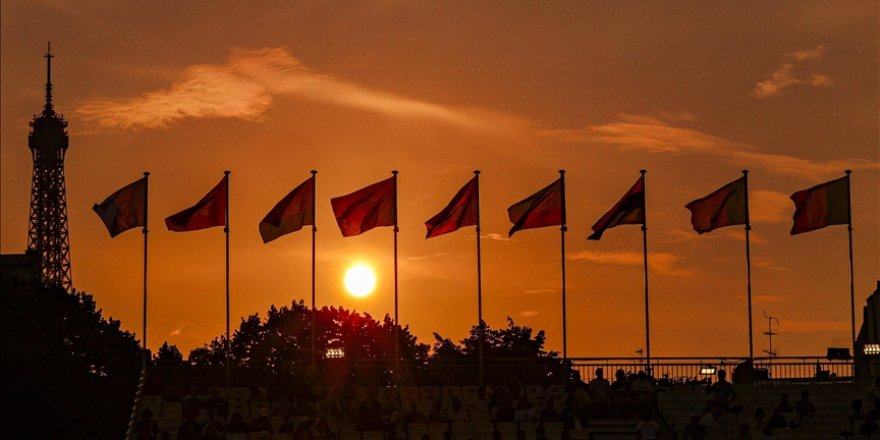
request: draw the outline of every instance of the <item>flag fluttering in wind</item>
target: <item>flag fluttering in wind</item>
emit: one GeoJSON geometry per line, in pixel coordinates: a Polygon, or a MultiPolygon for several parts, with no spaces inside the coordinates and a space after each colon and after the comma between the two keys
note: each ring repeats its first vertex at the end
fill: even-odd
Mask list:
{"type": "Polygon", "coordinates": [[[475,176],[458,191],[446,207],[432,218],[425,222],[427,230],[426,239],[455,231],[461,227],[477,225],[478,209],[477,177],[475,176]]]}
{"type": "Polygon", "coordinates": [[[116,191],[99,204],[94,204],[93,209],[99,216],[105,225],[112,238],[123,232],[136,227],[143,227],[146,223],[146,212],[147,178],[144,177],[116,191]]]}
{"type": "Polygon", "coordinates": [[[193,206],[170,216],[165,219],[165,224],[170,231],[180,232],[193,231],[218,226],[226,226],[226,220],[228,185],[228,176],[224,176],[222,180],[206,195],[193,206]]]}
{"type": "Polygon", "coordinates": [[[331,199],[332,208],[338,225],[344,237],[358,235],[379,226],[394,226],[396,222],[396,197],[395,178],[391,177],[368,186],[353,193],[331,199]]]}
{"type": "Polygon", "coordinates": [[[514,224],[509,232],[509,236],[520,230],[559,225],[563,225],[564,198],[562,194],[563,182],[561,178],[523,200],[514,204],[508,208],[509,221],[514,224]]]}
{"type": "Polygon", "coordinates": [[[691,211],[691,222],[695,231],[702,234],[721,227],[744,224],[749,222],[748,216],[746,190],[746,180],[744,176],[724,186],[705,197],[695,200],[687,204],[686,208],[691,211]]]}
{"type": "Polygon", "coordinates": [[[811,231],[837,224],[850,224],[850,199],[849,176],[844,177],[820,184],[805,190],[799,191],[790,196],[794,203],[796,208],[793,218],[794,223],[790,233],[793,235],[811,231]]]}
{"type": "Polygon", "coordinates": [[[265,244],[286,234],[300,230],[305,225],[314,225],[315,214],[314,209],[314,199],[315,177],[313,176],[294,189],[275,205],[259,224],[260,234],[265,244]]]}
{"type": "Polygon", "coordinates": [[[624,196],[592,226],[594,233],[587,238],[591,240],[599,240],[606,229],[612,228],[620,225],[631,224],[645,224],[645,208],[644,185],[643,177],[640,177],[624,196]]]}

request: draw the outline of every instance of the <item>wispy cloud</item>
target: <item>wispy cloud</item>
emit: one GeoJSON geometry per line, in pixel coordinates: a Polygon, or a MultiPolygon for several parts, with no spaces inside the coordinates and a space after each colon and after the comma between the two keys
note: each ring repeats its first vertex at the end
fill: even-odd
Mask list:
{"type": "Polygon", "coordinates": [[[505,235],[497,233],[489,233],[481,235],[481,238],[490,240],[499,241],[512,241],[513,239],[505,235]]]}
{"type": "Polygon", "coordinates": [[[527,317],[534,317],[539,315],[540,313],[536,310],[525,310],[520,312],[520,316],[527,317]]]}
{"type": "MultiPolygon", "coordinates": [[[[644,263],[644,257],[642,252],[615,251],[607,252],[587,250],[569,253],[568,257],[572,260],[579,261],[587,261],[602,264],[606,264],[632,266],[638,266],[644,263]]],[[[673,276],[684,276],[691,275],[694,271],[684,268],[676,267],[679,258],[676,254],[661,252],[648,252],[649,270],[655,274],[673,276]]]]}
{"type": "Polygon", "coordinates": [[[234,118],[253,121],[261,120],[272,105],[274,96],[290,96],[312,101],[372,111],[391,117],[433,120],[471,128],[483,126],[480,117],[473,111],[452,108],[369,89],[359,85],[316,72],[304,65],[284,48],[265,48],[254,50],[234,49],[228,61],[223,64],[205,64],[189,66],[167,89],[148,92],[137,97],[120,100],[96,100],[85,103],[75,110],[76,115],[103,128],[129,129],[160,128],[185,119],[204,118],[234,118]]]}
{"type": "Polygon", "coordinates": [[[755,190],[749,192],[749,216],[752,223],[783,223],[791,220],[791,212],[793,209],[793,204],[788,195],[778,192],[766,190],[755,190]]]}
{"type": "Polygon", "coordinates": [[[758,268],[767,270],[772,271],[781,272],[788,271],[788,268],[783,266],[778,265],[772,261],[764,258],[755,257],[753,260],[753,265],[758,268]]]}
{"type": "Polygon", "coordinates": [[[406,257],[405,259],[409,261],[419,261],[426,260],[447,255],[447,253],[444,253],[440,252],[442,253],[437,253],[406,257]]]}
{"type": "Polygon", "coordinates": [[[557,292],[557,289],[549,288],[537,288],[533,289],[527,289],[523,290],[524,293],[531,294],[540,294],[553,293],[557,292]]]}
{"type": "Polygon", "coordinates": [[[185,325],[184,324],[180,324],[171,332],[170,332],[169,336],[177,336],[181,335],[182,331],[185,327],[185,325]]]}
{"type": "Polygon", "coordinates": [[[715,136],[695,129],[676,126],[670,122],[651,115],[639,115],[621,114],[613,121],[603,124],[595,125],[582,129],[552,129],[539,131],[540,136],[556,139],[562,142],[584,144],[655,153],[678,154],[705,154],[723,158],[729,163],[741,166],[759,167],[778,173],[814,179],[818,176],[832,176],[844,169],[880,169],[880,162],[862,159],[815,161],[790,156],[765,153],[748,144],[715,136]]]}
{"type": "Polygon", "coordinates": [[[820,44],[816,48],[796,51],[784,55],[782,63],[763,81],[756,83],[751,96],[757,99],[763,99],[782,95],[785,89],[798,85],[812,87],[826,87],[831,86],[833,82],[830,77],[822,74],[803,72],[798,70],[805,70],[801,67],[805,61],[822,59],[826,51],[826,47],[820,44]]]}

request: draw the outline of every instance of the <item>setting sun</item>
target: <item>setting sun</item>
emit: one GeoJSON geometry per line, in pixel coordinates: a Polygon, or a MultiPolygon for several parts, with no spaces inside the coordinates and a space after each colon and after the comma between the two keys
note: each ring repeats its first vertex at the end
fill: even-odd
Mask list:
{"type": "Polygon", "coordinates": [[[352,266],[346,271],[344,278],[344,283],[347,291],[352,295],[356,297],[364,297],[368,295],[374,290],[376,282],[376,277],[371,267],[365,264],[358,263],[352,266]]]}

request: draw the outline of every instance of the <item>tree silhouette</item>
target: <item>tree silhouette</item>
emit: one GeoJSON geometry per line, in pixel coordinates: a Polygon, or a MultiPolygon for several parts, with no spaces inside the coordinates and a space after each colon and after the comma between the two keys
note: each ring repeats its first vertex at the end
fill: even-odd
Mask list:
{"type": "MultiPolygon", "coordinates": [[[[494,329],[484,324],[484,339],[483,352],[491,383],[503,383],[511,381],[541,383],[548,380],[559,381],[572,377],[573,371],[564,365],[556,352],[543,350],[546,339],[545,333],[542,329],[536,333],[530,327],[518,325],[508,316],[506,328],[494,329]]],[[[429,369],[434,370],[432,375],[437,382],[463,381],[459,376],[465,375],[472,379],[478,377],[475,360],[479,357],[480,330],[478,326],[473,326],[467,338],[457,343],[436,333],[429,369]],[[470,365],[469,368],[462,367],[466,373],[451,371],[451,365],[470,365]]]]}
{"type": "MultiPolygon", "coordinates": [[[[271,306],[264,320],[257,313],[244,318],[232,336],[231,360],[238,367],[263,368],[276,373],[285,371],[293,364],[307,364],[311,362],[311,310],[301,301],[279,308],[271,306]]],[[[329,348],[343,349],[345,359],[352,361],[382,361],[391,359],[394,351],[394,322],[386,315],[381,322],[374,319],[368,314],[362,314],[340,307],[324,307],[316,312],[316,349],[318,358],[322,358],[329,348]]],[[[188,361],[195,366],[220,366],[225,360],[224,339],[220,337],[190,352],[188,361]]],[[[425,344],[420,344],[406,326],[399,330],[401,357],[424,363],[428,358],[429,347],[425,344]]]]}
{"type": "Polygon", "coordinates": [[[176,365],[183,362],[183,357],[176,345],[169,345],[166,340],[154,356],[154,362],[169,365],[176,365]]]}
{"type": "Polygon", "coordinates": [[[13,280],[4,277],[0,282],[0,332],[3,336],[0,352],[0,405],[3,409],[3,438],[84,438],[101,439],[124,438],[142,363],[139,347],[132,334],[120,330],[120,322],[111,318],[105,319],[90,295],[79,292],[70,294],[59,288],[45,288],[37,283],[13,280]]]}

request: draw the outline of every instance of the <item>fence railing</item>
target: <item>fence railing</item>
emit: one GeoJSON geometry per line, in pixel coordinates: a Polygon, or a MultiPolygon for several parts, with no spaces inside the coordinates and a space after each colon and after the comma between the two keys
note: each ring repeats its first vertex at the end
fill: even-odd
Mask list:
{"type": "MultiPolygon", "coordinates": [[[[752,369],[736,368],[748,360],[744,357],[664,357],[652,358],[649,367],[644,358],[569,358],[567,368],[559,358],[529,359],[487,359],[485,363],[486,384],[497,385],[518,382],[524,384],[563,384],[573,375],[586,382],[595,378],[597,369],[602,368],[607,379],[613,380],[615,372],[620,369],[628,375],[646,371],[662,384],[692,383],[714,381],[718,370],[727,370],[729,380],[739,382],[820,380],[851,381],[853,377],[853,360],[832,360],[817,356],[788,356],[771,358],[754,358],[752,369]]],[[[319,364],[318,373],[326,383],[349,383],[359,386],[423,385],[479,385],[478,363],[468,360],[450,362],[402,363],[400,372],[392,371],[390,362],[382,360],[365,360],[331,359],[319,364]]],[[[225,384],[225,367],[198,367],[185,364],[157,365],[152,368],[150,383],[163,388],[169,386],[186,389],[190,384],[200,387],[225,384]]],[[[233,367],[231,379],[233,386],[288,386],[301,379],[315,376],[316,372],[309,372],[308,367],[298,365],[285,369],[284,373],[274,373],[268,369],[233,367]]]]}
{"type": "MultiPolygon", "coordinates": [[[[672,383],[698,382],[709,379],[713,380],[718,370],[726,370],[730,378],[734,375],[738,366],[747,361],[747,357],[660,357],[651,359],[650,365],[642,358],[570,358],[572,367],[585,382],[595,378],[597,368],[602,368],[605,377],[612,381],[616,371],[620,369],[629,374],[650,370],[650,374],[656,379],[672,383]]],[[[753,358],[753,370],[738,370],[745,374],[752,374],[752,380],[853,380],[853,360],[830,360],[825,357],[813,356],[770,357],[753,358]]]]}

